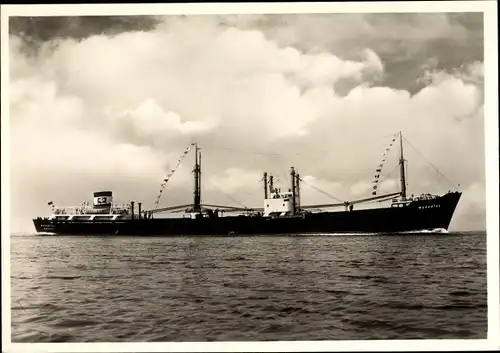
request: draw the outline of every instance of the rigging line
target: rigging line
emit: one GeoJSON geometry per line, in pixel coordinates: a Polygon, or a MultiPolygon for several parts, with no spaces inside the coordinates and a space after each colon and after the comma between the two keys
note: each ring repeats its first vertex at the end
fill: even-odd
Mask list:
{"type": "Polygon", "coordinates": [[[280,178],[282,178],[283,184],[284,182],[287,186],[289,182],[288,175],[288,174],[285,166],[285,170],[280,168],[283,168],[285,164],[285,160],[284,155],[280,154],[273,154],[276,158],[276,164],[279,165],[277,168],[282,169],[279,172],[273,175],[277,176],[276,177],[275,181],[276,183],[280,182],[280,178]]]}
{"type": "Polygon", "coordinates": [[[280,154],[275,153],[271,153],[252,151],[247,151],[234,149],[230,148],[212,147],[208,147],[209,149],[216,150],[223,150],[235,152],[253,154],[266,155],[270,155],[279,156],[280,154]]]}
{"type": "Polygon", "coordinates": [[[384,177],[384,178],[379,181],[379,185],[380,184],[384,181],[390,176],[399,168],[399,163],[392,171],[385,176],[384,177]]]}
{"type": "Polygon", "coordinates": [[[402,138],[421,156],[431,167],[445,179],[452,185],[455,189],[460,191],[460,189],[449,179],[442,173],[428,160],[404,137],[402,138]]]}
{"type": "Polygon", "coordinates": [[[267,152],[251,150],[246,150],[238,149],[223,147],[215,147],[209,146],[204,149],[219,150],[229,151],[231,152],[249,154],[254,154],[268,156],[286,157],[287,156],[301,156],[310,158],[313,156],[319,156],[316,158],[321,158],[325,154],[331,152],[331,149],[321,149],[316,151],[312,151],[308,153],[298,152],[276,153],[278,152],[267,152]]]}
{"type": "Polygon", "coordinates": [[[336,201],[343,202],[347,202],[345,201],[340,199],[312,185],[306,182],[301,178],[298,179],[303,182],[305,184],[311,187],[317,191],[322,193],[331,198],[335,199],[336,201]]]}
{"type": "Polygon", "coordinates": [[[230,195],[225,192],[221,189],[215,185],[209,180],[207,179],[206,181],[218,190],[227,197],[229,198],[241,206],[245,208],[249,208],[247,206],[240,202],[230,195]]]}
{"type": "Polygon", "coordinates": [[[410,183],[409,185],[409,179],[408,177],[410,173],[409,172],[408,164],[408,160],[406,160],[402,162],[405,163],[406,161],[405,174],[405,180],[407,189],[411,189],[409,187],[410,183]]]}
{"type": "Polygon", "coordinates": [[[176,163],[174,167],[170,171],[164,179],[160,186],[161,186],[160,190],[155,202],[155,209],[159,208],[159,204],[162,194],[166,187],[169,181],[173,176],[177,170],[180,166],[183,160],[187,155],[193,146],[195,146],[195,143],[191,143],[184,151],[182,155],[178,158],[176,163]]]}
{"type": "MultiPolygon", "coordinates": [[[[261,185],[258,185],[252,184],[252,187],[248,190],[244,192],[241,193],[244,195],[248,195],[253,194],[259,192],[261,192],[261,185]]],[[[261,182],[257,182],[258,184],[262,183],[262,181],[261,182]]]]}

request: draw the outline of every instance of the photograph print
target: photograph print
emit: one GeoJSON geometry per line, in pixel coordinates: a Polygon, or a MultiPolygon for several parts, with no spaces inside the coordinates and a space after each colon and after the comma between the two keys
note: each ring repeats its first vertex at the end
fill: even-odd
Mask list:
{"type": "Polygon", "coordinates": [[[30,343],[230,342],[412,340],[484,340],[492,338],[488,321],[487,240],[496,234],[489,232],[486,204],[492,182],[487,175],[489,156],[486,147],[490,114],[485,114],[485,10],[469,11],[365,11],[358,6],[358,11],[275,13],[161,13],[148,15],[83,13],[50,14],[10,9],[3,46],[8,52],[5,83],[8,117],[2,112],[2,142],[8,132],[9,228],[2,241],[10,277],[10,335],[11,345],[30,343]]]}

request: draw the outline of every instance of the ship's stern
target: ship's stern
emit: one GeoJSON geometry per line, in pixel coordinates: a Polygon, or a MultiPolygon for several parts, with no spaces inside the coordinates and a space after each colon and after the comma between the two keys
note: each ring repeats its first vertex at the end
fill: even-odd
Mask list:
{"type": "Polygon", "coordinates": [[[51,233],[55,232],[55,226],[53,222],[47,218],[43,218],[39,217],[35,219],[33,219],[34,226],[37,233],[51,233]]]}

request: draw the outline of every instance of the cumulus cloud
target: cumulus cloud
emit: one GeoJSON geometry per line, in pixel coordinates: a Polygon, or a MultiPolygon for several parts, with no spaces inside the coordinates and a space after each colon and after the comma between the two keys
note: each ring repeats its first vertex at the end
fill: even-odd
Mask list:
{"type": "Polygon", "coordinates": [[[210,190],[215,188],[222,189],[227,193],[231,193],[239,189],[246,189],[253,186],[257,182],[262,178],[262,173],[253,171],[246,171],[242,169],[238,168],[227,168],[223,173],[209,177],[208,181],[211,183],[207,187],[207,189],[210,190]]]}
{"type": "MultiPolygon", "coordinates": [[[[135,199],[151,205],[166,174],[190,142],[199,141],[203,151],[204,203],[230,203],[231,197],[244,201],[245,205],[260,207],[263,193],[259,181],[264,170],[279,176],[283,188],[288,188],[288,167],[293,164],[309,183],[345,200],[370,195],[372,177],[381,155],[394,132],[401,130],[412,145],[404,147],[409,161],[409,180],[412,192],[440,192],[448,188],[437,181],[436,171],[425,162],[426,158],[472,194],[480,193],[484,185],[482,62],[477,60],[452,70],[440,70],[436,63],[428,65],[424,87],[417,92],[387,85],[386,78],[396,72],[382,60],[380,42],[365,42],[352,53],[341,46],[329,46],[325,38],[340,35],[322,31],[328,22],[328,15],[317,23],[305,14],[286,24],[269,25],[268,17],[225,18],[225,22],[218,16],[170,17],[149,31],[126,31],[112,35],[96,34],[78,40],[69,38],[43,42],[37,55],[26,52],[20,39],[13,34],[10,39],[11,76],[10,89],[12,173],[14,227],[30,230],[30,218],[42,213],[47,200],[78,203],[98,189],[114,189],[117,198],[125,202],[135,199]],[[311,26],[307,34],[319,31],[317,48],[305,48],[304,38],[294,37],[305,23],[311,26]]],[[[192,196],[191,161],[187,158],[171,180],[163,203],[189,203],[192,196]]],[[[398,189],[397,174],[391,173],[396,165],[398,149],[394,147],[383,170],[386,180],[380,187],[389,193],[398,189]]],[[[325,195],[304,185],[303,203],[330,202],[325,195]]],[[[361,18],[372,30],[387,26],[386,22],[378,22],[361,18]]],[[[453,37],[458,35],[443,25],[439,33],[453,37]]],[[[360,33],[350,25],[351,33],[342,32],[344,36],[356,37],[360,33]]],[[[470,203],[464,198],[464,208],[470,203]]]]}
{"type": "Polygon", "coordinates": [[[113,119],[114,118],[116,124],[122,124],[122,120],[125,120],[133,125],[133,128],[139,136],[146,137],[157,135],[162,135],[166,138],[170,135],[180,134],[185,135],[189,135],[199,133],[210,129],[212,127],[197,121],[183,121],[182,117],[171,111],[166,112],[152,99],[148,99],[133,110],[117,113],[107,110],[108,115],[113,119]]]}

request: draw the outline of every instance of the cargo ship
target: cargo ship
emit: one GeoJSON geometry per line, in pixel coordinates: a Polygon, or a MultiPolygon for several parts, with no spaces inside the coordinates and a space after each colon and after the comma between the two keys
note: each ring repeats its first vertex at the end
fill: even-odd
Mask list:
{"type": "Polygon", "coordinates": [[[402,132],[391,135],[392,139],[382,158],[382,162],[375,171],[371,195],[362,199],[315,205],[302,205],[300,201],[302,179],[292,166],[290,170],[290,187],[283,191],[274,185],[273,175],[263,174],[263,208],[252,208],[214,205],[201,203],[201,152],[197,143],[191,143],[178,160],[176,166],[163,181],[160,192],[153,208],[148,210],[142,210],[142,203],[132,201],[126,205],[119,206],[114,204],[112,191],[95,191],[92,205],[86,202],[76,207],[58,207],[51,201],[52,214],[48,217],[39,217],[33,220],[37,232],[43,234],[70,235],[193,236],[283,235],[306,234],[354,233],[394,233],[447,231],[462,193],[458,191],[449,191],[441,195],[423,194],[416,196],[407,194],[402,132]],[[194,150],[194,166],[193,170],[194,182],[193,203],[167,207],[158,207],[162,192],[183,159],[192,150],[194,150]],[[399,163],[400,183],[400,191],[381,195],[377,194],[381,171],[388,152],[399,136],[400,147],[399,163]],[[365,203],[373,202],[388,203],[374,208],[357,208],[365,203]],[[165,212],[178,217],[161,217],[165,212]]]}

